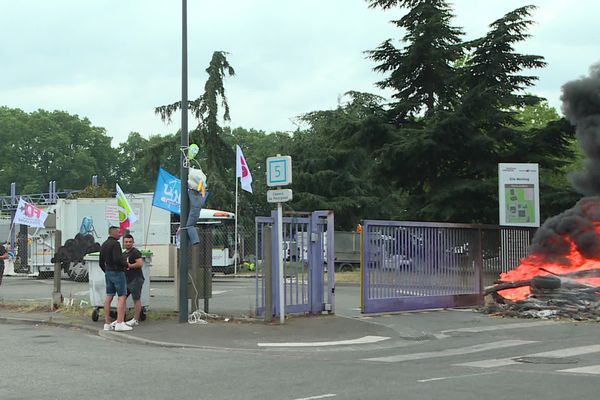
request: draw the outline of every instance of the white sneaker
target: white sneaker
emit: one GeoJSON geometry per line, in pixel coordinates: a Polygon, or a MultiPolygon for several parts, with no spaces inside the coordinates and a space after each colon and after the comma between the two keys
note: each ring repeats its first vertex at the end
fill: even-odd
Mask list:
{"type": "Polygon", "coordinates": [[[130,320],[125,322],[128,326],[132,327],[137,326],[139,325],[139,321],[134,318],[133,318],[130,320]]]}
{"type": "Polygon", "coordinates": [[[115,331],[129,331],[133,330],[133,328],[124,322],[121,323],[117,323],[114,328],[115,331]]]}
{"type": "Polygon", "coordinates": [[[114,323],[109,324],[105,323],[103,328],[105,332],[106,331],[111,331],[115,329],[114,323]]]}

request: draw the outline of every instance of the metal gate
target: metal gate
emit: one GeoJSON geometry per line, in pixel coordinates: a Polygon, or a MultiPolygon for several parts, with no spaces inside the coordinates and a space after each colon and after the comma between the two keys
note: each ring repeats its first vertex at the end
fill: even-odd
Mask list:
{"type": "Polygon", "coordinates": [[[483,288],[496,280],[501,272],[505,272],[518,266],[521,258],[525,257],[534,232],[529,228],[503,227],[488,225],[406,222],[365,220],[363,225],[361,264],[361,311],[366,313],[481,305],[483,288]]]}
{"type": "Polygon", "coordinates": [[[279,304],[279,262],[283,263],[284,283],[285,314],[292,313],[302,313],[319,314],[324,311],[334,312],[334,235],[334,216],[332,211],[316,211],[305,215],[283,217],[283,258],[279,259],[277,253],[277,212],[273,211],[271,217],[257,217],[255,221],[257,266],[256,283],[256,312],[257,316],[280,315],[279,304]]]}

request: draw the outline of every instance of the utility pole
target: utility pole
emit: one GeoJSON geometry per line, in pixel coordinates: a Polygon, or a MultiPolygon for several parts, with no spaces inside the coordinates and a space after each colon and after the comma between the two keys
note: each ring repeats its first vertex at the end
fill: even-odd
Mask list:
{"type": "MultiPolygon", "coordinates": [[[[188,166],[186,157],[188,146],[188,103],[187,38],[187,0],[182,0],[182,82],[181,117],[181,149],[180,153],[181,171],[181,196],[180,219],[180,228],[187,226],[187,219],[189,211],[188,184],[188,166]]],[[[188,257],[189,239],[187,231],[180,230],[179,276],[179,305],[178,309],[179,321],[181,323],[187,322],[188,318],[188,257]]]]}

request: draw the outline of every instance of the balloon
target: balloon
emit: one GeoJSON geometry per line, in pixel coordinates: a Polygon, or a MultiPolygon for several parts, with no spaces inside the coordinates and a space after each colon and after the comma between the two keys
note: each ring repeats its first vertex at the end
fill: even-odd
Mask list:
{"type": "Polygon", "coordinates": [[[192,159],[198,154],[199,150],[199,149],[198,145],[194,144],[191,144],[188,149],[188,159],[192,159]]]}

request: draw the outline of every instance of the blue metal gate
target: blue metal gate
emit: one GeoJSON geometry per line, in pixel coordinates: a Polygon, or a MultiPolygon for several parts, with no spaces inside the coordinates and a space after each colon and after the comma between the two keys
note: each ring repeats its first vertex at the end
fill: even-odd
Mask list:
{"type": "Polygon", "coordinates": [[[272,300],[271,316],[280,315],[279,304],[279,262],[283,263],[284,283],[285,314],[294,313],[302,313],[319,314],[324,311],[334,312],[334,240],[333,211],[316,211],[312,213],[296,216],[283,216],[283,259],[279,259],[277,253],[277,212],[273,211],[271,217],[257,217],[255,221],[257,266],[256,283],[256,315],[263,316],[269,312],[265,310],[265,301],[269,296],[272,300]],[[267,282],[268,268],[263,261],[269,258],[264,256],[265,241],[271,241],[271,281],[267,282]],[[266,227],[270,227],[270,236],[267,232],[266,227]]]}
{"type": "Polygon", "coordinates": [[[515,268],[526,254],[534,231],[529,228],[505,227],[482,225],[364,220],[363,226],[361,264],[361,311],[366,313],[481,305],[484,286],[493,283],[500,273],[515,268]]]}

